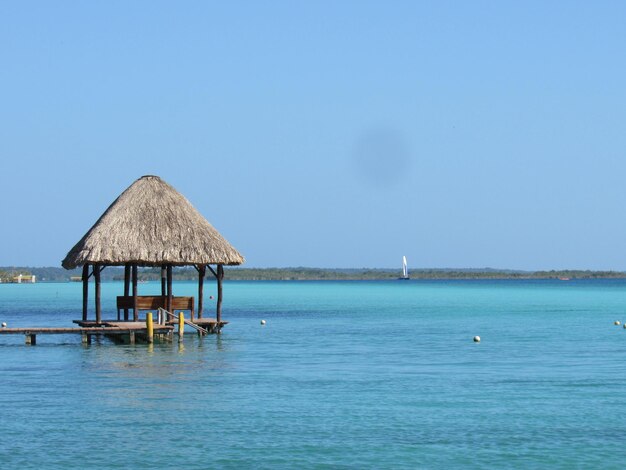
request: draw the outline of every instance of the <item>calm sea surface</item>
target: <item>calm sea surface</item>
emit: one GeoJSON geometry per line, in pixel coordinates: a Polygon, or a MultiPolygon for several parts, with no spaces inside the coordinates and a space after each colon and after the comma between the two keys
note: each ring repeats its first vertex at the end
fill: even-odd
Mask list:
{"type": "MultiPolygon", "coordinates": [[[[622,280],[588,281],[226,282],[224,316],[230,323],[220,336],[186,336],[183,343],[117,346],[104,339],[83,347],[78,336],[38,336],[38,346],[26,347],[22,336],[0,336],[0,461],[2,468],[359,468],[625,468],[626,429],[626,330],[612,322],[626,319],[626,282],[622,280]],[[472,343],[473,335],[481,335],[482,343],[472,343]]],[[[81,313],[81,283],[0,285],[0,320],[12,326],[69,326],[81,313]]],[[[115,296],[123,291],[120,283],[103,284],[103,306],[113,317],[115,296]]],[[[176,295],[195,295],[195,283],[175,283],[176,295]]],[[[140,284],[140,294],[158,294],[159,284],[140,284]]]]}

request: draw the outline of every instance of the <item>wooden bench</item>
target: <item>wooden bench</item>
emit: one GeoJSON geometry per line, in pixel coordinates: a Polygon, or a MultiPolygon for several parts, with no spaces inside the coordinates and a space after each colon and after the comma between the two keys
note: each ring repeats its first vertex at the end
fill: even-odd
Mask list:
{"type": "MultiPolygon", "coordinates": [[[[137,310],[156,310],[160,308],[166,309],[167,297],[159,296],[137,296],[137,310]]],[[[195,308],[194,297],[179,297],[172,297],[172,302],[171,311],[174,312],[175,310],[184,311],[190,311],[191,320],[194,320],[195,308]]],[[[124,309],[132,310],[134,307],[133,296],[117,296],[117,319],[120,320],[120,311],[124,309]]]]}

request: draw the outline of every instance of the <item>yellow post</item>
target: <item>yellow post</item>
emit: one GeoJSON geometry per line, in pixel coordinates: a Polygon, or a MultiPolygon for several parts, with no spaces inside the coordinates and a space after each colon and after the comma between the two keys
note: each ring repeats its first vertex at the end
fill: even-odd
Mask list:
{"type": "Polygon", "coordinates": [[[179,312],[179,325],[178,331],[180,339],[182,339],[184,334],[184,314],[183,312],[179,312]]]}
{"type": "Polygon", "coordinates": [[[147,312],[146,317],[147,339],[148,343],[153,343],[154,336],[153,317],[152,312],[147,312]]]}

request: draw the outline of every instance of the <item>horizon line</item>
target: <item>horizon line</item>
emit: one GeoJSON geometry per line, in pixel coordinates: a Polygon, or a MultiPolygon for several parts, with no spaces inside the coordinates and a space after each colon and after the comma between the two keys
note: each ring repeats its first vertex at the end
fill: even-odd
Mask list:
{"type": "MultiPolygon", "coordinates": [[[[526,273],[545,272],[577,271],[588,272],[626,272],[626,270],[605,268],[598,269],[586,268],[552,268],[530,269],[506,268],[495,268],[487,266],[483,267],[418,267],[409,269],[409,271],[470,271],[485,272],[485,271],[526,273]]],[[[303,266],[252,266],[235,265],[224,267],[228,269],[248,269],[269,270],[273,269],[290,270],[328,270],[332,271],[351,270],[397,271],[402,270],[398,267],[325,267],[303,266]]],[[[61,266],[30,265],[0,265],[0,269],[18,269],[22,268],[45,269],[63,269],[67,271],[72,271],[73,269],[66,269],[61,266]]],[[[109,265],[108,268],[122,268],[125,266],[119,265],[109,265]]],[[[159,266],[140,266],[140,268],[155,269],[159,266]]],[[[179,268],[192,267],[192,265],[187,266],[174,266],[174,268],[179,268]]]]}

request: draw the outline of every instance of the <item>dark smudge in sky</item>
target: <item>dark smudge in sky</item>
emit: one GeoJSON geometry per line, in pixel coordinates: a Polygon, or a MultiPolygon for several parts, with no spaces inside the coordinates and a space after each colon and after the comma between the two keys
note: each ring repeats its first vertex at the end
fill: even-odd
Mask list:
{"type": "Polygon", "coordinates": [[[355,141],[353,158],[356,169],[356,175],[364,184],[376,186],[380,188],[387,189],[397,186],[405,177],[410,166],[411,162],[409,147],[403,135],[398,131],[388,128],[379,127],[369,129],[360,134],[355,141]]]}

